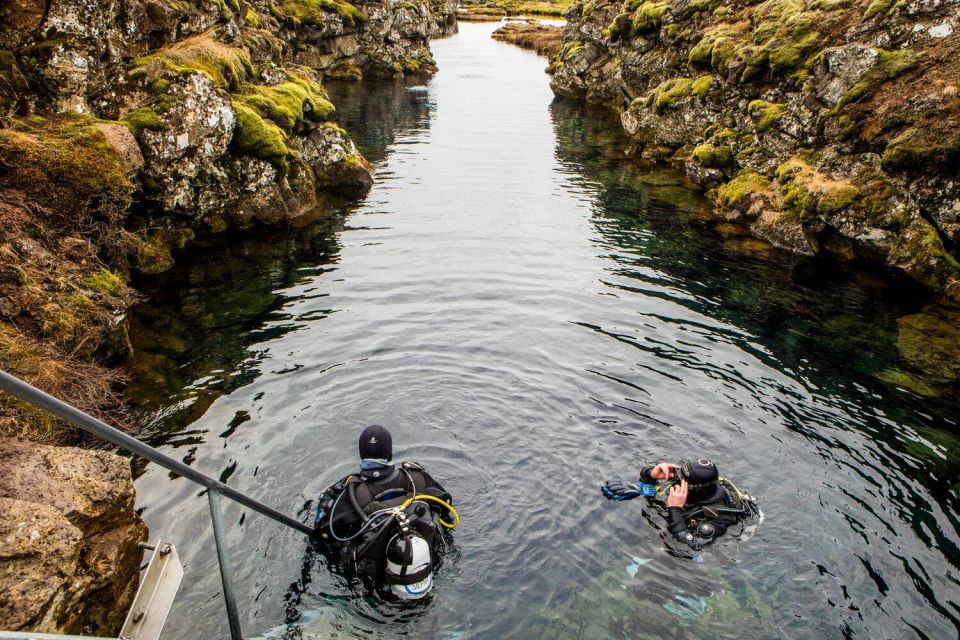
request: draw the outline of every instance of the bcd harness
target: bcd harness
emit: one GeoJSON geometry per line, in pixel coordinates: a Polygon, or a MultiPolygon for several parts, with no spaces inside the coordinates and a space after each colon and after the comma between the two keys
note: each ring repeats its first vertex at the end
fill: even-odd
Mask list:
{"type": "Polygon", "coordinates": [[[327,527],[333,539],[343,544],[342,557],[357,575],[382,578],[388,560],[402,568],[399,573],[389,577],[393,584],[412,585],[424,580],[433,569],[432,563],[415,571],[407,572],[414,555],[414,537],[421,537],[431,548],[443,539],[437,536],[437,522],[451,529],[460,521],[455,509],[428,488],[423,468],[412,462],[402,462],[388,477],[374,481],[357,475],[350,476],[338,484],[342,488],[331,504],[320,506],[329,513],[327,527]],[[343,508],[339,506],[345,495],[349,504],[349,509],[359,522],[359,528],[351,535],[342,538],[334,529],[343,508]],[[440,511],[435,505],[444,508],[454,520],[452,524],[440,518],[440,511]],[[406,478],[406,482],[396,487],[398,476],[401,472],[406,478]],[[388,487],[375,493],[379,485],[388,487]]]}

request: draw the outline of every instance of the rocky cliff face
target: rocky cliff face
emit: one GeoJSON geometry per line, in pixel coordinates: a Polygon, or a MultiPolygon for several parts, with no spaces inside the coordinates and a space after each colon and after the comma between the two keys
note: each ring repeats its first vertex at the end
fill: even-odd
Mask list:
{"type": "Polygon", "coordinates": [[[616,110],[642,157],[674,164],[711,195],[722,217],[749,224],[754,234],[791,251],[878,263],[905,274],[950,299],[960,301],[960,40],[960,3],[956,0],[780,0],[722,2],[718,0],[599,0],[577,4],[569,13],[564,48],[551,65],[553,90],[560,95],[584,99],[616,110]]]}
{"type": "Polygon", "coordinates": [[[146,527],[134,510],[134,491],[127,460],[108,452],[30,445],[0,439],[0,573],[0,617],[4,629],[110,636],[118,632],[137,589],[142,552],[137,545],[146,540],[146,527]]]}
{"type": "MultiPolygon", "coordinates": [[[[166,231],[140,234],[163,253],[171,228],[179,239],[187,229],[244,226],[254,219],[268,223],[298,218],[315,209],[324,192],[362,193],[371,185],[370,168],[343,131],[330,123],[335,113],[320,84],[324,77],[392,76],[434,70],[427,38],[456,30],[453,1],[352,4],[344,0],[217,1],[190,3],[167,0],[129,0],[91,3],[80,0],[17,0],[2,9],[0,32],[0,110],[15,116],[8,127],[43,143],[46,131],[61,127],[43,114],[71,114],[74,122],[92,119],[123,123],[136,139],[106,139],[137,174],[130,192],[149,214],[132,226],[166,231]]],[[[15,180],[4,186],[21,187],[15,180]]],[[[16,144],[7,134],[6,145],[16,144]]]]}

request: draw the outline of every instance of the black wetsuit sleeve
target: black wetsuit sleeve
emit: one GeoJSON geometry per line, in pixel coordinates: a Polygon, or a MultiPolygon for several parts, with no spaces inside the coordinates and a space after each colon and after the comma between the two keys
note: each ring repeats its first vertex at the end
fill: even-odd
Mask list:
{"type": "Polygon", "coordinates": [[[421,471],[424,480],[426,492],[452,505],[453,504],[451,494],[445,490],[441,484],[437,481],[426,471],[421,471]]]}
{"type": "MultiPolygon", "coordinates": [[[[333,515],[334,506],[336,505],[338,517],[334,524],[338,535],[345,535],[350,532],[340,531],[344,524],[351,525],[340,521],[346,516],[353,515],[345,512],[344,508],[351,509],[346,495],[337,503],[338,498],[346,489],[346,482],[352,476],[347,476],[325,489],[318,499],[318,508],[314,523],[314,535],[329,534],[329,525],[330,519],[333,515]]],[[[320,537],[328,537],[324,535],[320,537]]]]}
{"type": "Polygon", "coordinates": [[[639,476],[640,482],[650,484],[656,484],[657,480],[650,475],[655,466],[649,464],[644,466],[640,469],[639,476]]]}

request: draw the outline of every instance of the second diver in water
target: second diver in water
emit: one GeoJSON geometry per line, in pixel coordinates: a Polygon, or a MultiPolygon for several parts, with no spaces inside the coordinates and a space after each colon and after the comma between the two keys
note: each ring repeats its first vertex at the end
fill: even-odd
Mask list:
{"type": "Polygon", "coordinates": [[[315,521],[315,535],[320,542],[339,548],[341,562],[351,574],[386,587],[396,596],[405,600],[415,600],[426,596],[433,587],[433,573],[444,545],[441,527],[454,528],[459,521],[450,494],[416,462],[393,463],[392,438],[387,428],[373,424],[362,432],[359,439],[360,473],[348,475],[326,489],[321,496],[315,521]]]}
{"type": "Polygon", "coordinates": [[[673,537],[695,550],[700,550],[725,534],[729,527],[758,513],[755,501],[752,497],[741,491],[730,481],[720,477],[717,467],[708,459],[701,458],[695,461],[683,462],[677,464],[664,462],[641,467],[639,482],[619,480],[605,481],[600,489],[606,498],[617,501],[630,500],[645,495],[653,505],[657,503],[666,490],[666,511],[667,527],[673,537]]]}

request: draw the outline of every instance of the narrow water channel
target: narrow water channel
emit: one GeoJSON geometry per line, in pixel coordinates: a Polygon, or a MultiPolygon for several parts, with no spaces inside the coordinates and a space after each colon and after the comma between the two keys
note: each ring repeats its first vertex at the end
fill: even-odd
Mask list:
{"type": "MultiPolygon", "coordinates": [[[[453,493],[463,519],[429,603],[402,610],[358,595],[309,551],[302,537],[228,504],[225,511],[244,630],[248,635],[275,638],[698,638],[955,637],[960,627],[960,554],[956,511],[960,488],[956,393],[922,401],[876,377],[898,364],[896,317],[916,311],[925,301],[874,276],[785,257],[731,229],[703,223],[704,202],[668,172],[642,170],[623,159],[619,128],[552,99],[542,58],[488,38],[495,24],[463,24],[459,35],[432,44],[441,72],[430,81],[332,86],[341,119],[376,165],[376,183],[369,197],[321,225],[195,245],[173,272],[142,284],[150,297],[133,316],[139,375],[134,387],[146,418],[142,434],[172,454],[306,521],[321,488],[354,469],[357,432],[375,421],[392,428],[397,456],[422,462],[453,493]],[[615,504],[602,499],[597,484],[606,477],[633,476],[641,462],[701,455],[717,460],[723,474],[760,497],[765,519],[751,541],[725,544],[694,561],[672,555],[638,501],[615,504]]],[[[165,638],[220,638],[228,635],[205,499],[194,486],[151,465],[139,469],[138,499],[153,535],[177,542],[188,575],[165,632],[165,638]]]]}

